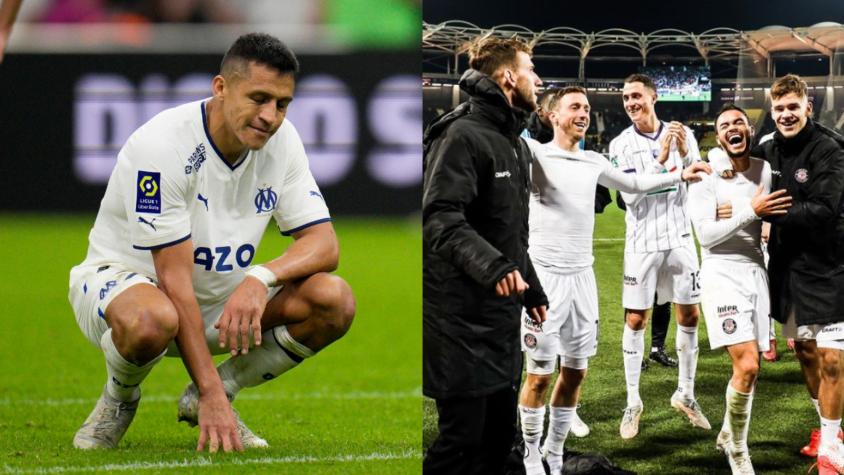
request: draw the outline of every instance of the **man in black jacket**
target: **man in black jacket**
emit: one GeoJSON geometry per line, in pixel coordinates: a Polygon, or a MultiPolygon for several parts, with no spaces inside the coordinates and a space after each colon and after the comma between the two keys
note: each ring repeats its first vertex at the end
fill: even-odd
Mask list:
{"type": "Polygon", "coordinates": [[[490,38],[477,43],[470,53],[470,68],[460,80],[460,87],[471,96],[470,100],[431,124],[426,132],[423,196],[423,394],[436,399],[439,416],[439,435],[426,454],[424,473],[487,474],[501,473],[515,433],[517,390],[520,382],[522,363],[519,333],[522,308],[539,324],[544,321],[547,302],[528,256],[529,149],[519,136],[529,112],[536,108],[535,88],[542,83],[533,70],[529,47],[519,40],[490,38]]]}
{"type": "Polygon", "coordinates": [[[796,75],[786,75],[771,86],[771,113],[777,129],[773,139],[761,145],[759,153],[770,162],[772,171],[772,190],[785,189],[793,198],[793,205],[785,215],[765,218],[772,223],[768,247],[770,255],[769,270],[772,317],[784,324],[784,337],[796,339],[796,350],[810,394],[818,400],[821,429],[818,460],[820,473],[844,473],[844,447],[837,437],[844,408],[844,367],[841,360],[844,347],[844,210],[841,203],[844,192],[844,152],[835,141],[820,130],[810,118],[812,104],[808,101],[807,84],[796,75]]]}

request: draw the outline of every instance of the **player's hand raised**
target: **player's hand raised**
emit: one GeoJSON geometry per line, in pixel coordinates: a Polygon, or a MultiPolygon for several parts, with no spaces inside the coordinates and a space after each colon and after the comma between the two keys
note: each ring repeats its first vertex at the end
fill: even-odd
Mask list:
{"type": "Polygon", "coordinates": [[[248,353],[250,342],[250,332],[256,345],[261,345],[261,318],[265,309],[267,300],[267,287],[256,278],[247,276],[231,295],[224,308],[222,315],[214,326],[219,331],[218,338],[220,348],[224,348],[228,345],[232,355],[248,353]]]}
{"type": "Polygon", "coordinates": [[[224,452],[237,451],[243,451],[242,443],[236,429],[236,421],[230,404],[223,391],[219,390],[206,395],[200,394],[198,405],[198,421],[200,429],[200,433],[196,451],[203,451],[207,444],[209,453],[216,453],[221,447],[224,452]]]}
{"type": "Polygon", "coordinates": [[[509,296],[514,293],[521,294],[530,287],[523,279],[519,271],[516,269],[505,275],[496,285],[496,294],[499,296],[509,296]]]}
{"type": "Polygon", "coordinates": [[[675,144],[679,153],[681,157],[687,157],[688,153],[688,147],[686,141],[686,130],[682,123],[675,121],[669,122],[669,130],[673,135],[675,144]]]}
{"type": "Polygon", "coordinates": [[[791,206],[792,202],[791,196],[786,195],[786,190],[782,189],[763,195],[763,187],[760,183],[755,194],[751,201],[751,205],[756,215],[760,218],[773,215],[782,215],[787,213],[787,209],[791,206]]]}
{"type": "Polygon", "coordinates": [[[684,169],[682,173],[682,177],[683,181],[692,182],[700,181],[701,177],[697,173],[702,172],[708,174],[712,173],[712,170],[709,164],[701,161],[698,161],[693,163],[689,166],[684,169]]]}

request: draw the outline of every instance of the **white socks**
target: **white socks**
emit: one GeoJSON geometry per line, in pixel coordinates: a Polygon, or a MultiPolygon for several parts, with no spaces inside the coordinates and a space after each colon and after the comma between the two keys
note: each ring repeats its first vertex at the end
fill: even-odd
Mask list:
{"type": "Polygon", "coordinates": [[[726,409],[723,429],[727,430],[731,433],[734,450],[738,453],[746,453],[748,449],[747,446],[747,436],[751,411],[752,407],[753,393],[743,393],[738,391],[728,383],[726,393],[726,409]]]}
{"type": "Polygon", "coordinates": [[[625,322],[623,331],[622,344],[624,363],[625,377],[627,385],[627,407],[643,404],[639,392],[639,385],[644,349],[644,330],[633,330],[625,322]]]}
{"type": "Polygon", "coordinates": [[[527,475],[539,474],[540,473],[544,474],[544,469],[542,465],[542,458],[539,449],[540,440],[543,432],[546,409],[544,405],[538,408],[533,408],[519,405],[519,411],[525,447],[524,463],[527,475]]]}
{"type": "Polygon", "coordinates": [[[559,407],[551,406],[548,435],[544,445],[544,450],[546,461],[548,462],[551,474],[560,474],[563,466],[563,461],[564,443],[570,430],[576,409],[575,407],[559,407]]]}
{"type": "Polygon", "coordinates": [[[698,351],[697,332],[697,327],[687,327],[678,325],[677,330],[675,343],[678,356],[678,388],[686,399],[690,400],[694,399],[694,384],[697,362],[698,351]]]}
{"type": "Polygon", "coordinates": [[[251,348],[250,352],[245,355],[234,356],[225,361],[217,368],[227,394],[234,397],[242,388],[255,386],[274,378],[298,365],[302,360],[313,355],[313,351],[293,339],[288,332],[286,326],[279,326],[262,333],[262,345],[251,348]]]}
{"type": "Polygon", "coordinates": [[[819,404],[819,400],[814,398],[811,398],[812,403],[814,408],[815,408],[819,418],[822,417],[821,414],[819,404]]]}
{"type": "Polygon", "coordinates": [[[841,419],[833,420],[821,417],[821,432],[820,445],[836,445],[838,441],[837,436],[841,426],[841,419]]]}
{"type": "Polygon", "coordinates": [[[112,329],[108,328],[103,334],[100,341],[100,346],[105,356],[108,379],[106,389],[109,395],[115,399],[125,402],[131,402],[137,400],[140,396],[139,386],[155,365],[159,362],[166,352],[166,350],[151,361],[142,366],[138,366],[126,360],[119,352],[114,344],[112,337],[112,329]]]}

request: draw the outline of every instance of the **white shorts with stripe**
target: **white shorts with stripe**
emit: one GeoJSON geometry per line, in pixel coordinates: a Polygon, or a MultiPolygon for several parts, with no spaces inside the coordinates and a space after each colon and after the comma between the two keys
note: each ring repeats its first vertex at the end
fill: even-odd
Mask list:
{"type": "MultiPolygon", "coordinates": [[[[76,267],[70,277],[69,299],[75,315],[77,323],[85,337],[96,347],[100,348],[100,339],[108,327],[105,316],[108,305],[119,295],[127,289],[138,284],[143,284],[157,286],[157,282],[153,277],[130,271],[115,265],[96,267],[76,267]]],[[[228,353],[228,348],[220,348],[218,342],[218,330],[213,327],[222,314],[228,296],[220,301],[209,305],[199,305],[205,327],[206,342],[212,354],[228,353]]],[[[180,356],[174,340],[168,347],[167,356],[180,356]]],[[[268,301],[280,291],[282,286],[269,288],[267,299],[268,301]]]]}
{"type": "Polygon", "coordinates": [[[556,361],[557,356],[565,358],[588,358],[596,355],[597,347],[599,314],[598,309],[597,287],[592,267],[579,270],[571,274],[560,274],[547,271],[541,267],[537,267],[536,272],[549,300],[547,320],[539,327],[524,312],[521,331],[522,348],[528,358],[538,361],[556,361]]]}
{"type": "Polygon", "coordinates": [[[715,259],[705,259],[701,267],[702,305],[711,349],[714,349],[756,340],[759,351],[768,351],[771,325],[770,306],[767,271],[758,264],[732,262],[715,259]]]}
{"type": "Polygon", "coordinates": [[[649,310],[654,304],[654,294],[658,295],[659,303],[672,302],[682,304],[696,304],[700,302],[700,287],[698,257],[694,245],[691,241],[688,245],[668,250],[642,253],[625,252],[622,300],[624,308],[634,310],[649,310]]]}

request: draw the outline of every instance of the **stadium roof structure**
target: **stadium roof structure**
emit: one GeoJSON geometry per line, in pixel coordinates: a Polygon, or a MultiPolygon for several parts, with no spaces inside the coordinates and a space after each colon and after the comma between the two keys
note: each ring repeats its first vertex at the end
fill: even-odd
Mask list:
{"type": "Polygon", "coordinates": [[[833,22],[826,22],[807,27],[793,28],[782,26],[771,26],[753,31],[742,31],[725,27],[712,28],[699,34],[675,29],[663,29],[647,33],[637,33],[629,29],[615,28],[594,32],[586,32],[570,27],[558,27],[537,32],[523,26],[508,24],[485,29],[461,20],[451,20],[438,24],[423,23],[422,40],[423,52],[437,52],[454,57],[455,73],[459,56],[466,53],[470,42],[479,37],[521,38],[533,47],[534,55],[553,57],[579,58],[579,80],[585,78],[585,59],[597,50],[612,54],[639,58],[644,66],[657,49],[663,52],[674,52],[684,49],[692,49],[707,65],[712,61],[736,61],[743,56],[753,56],[767,61],[768,76],[773,76],[773,56],[780,52],[822,54],[830,59],[830,75],[834,74],[833,68],[835,53],[844,51],[844,25],[833,22]]]}

